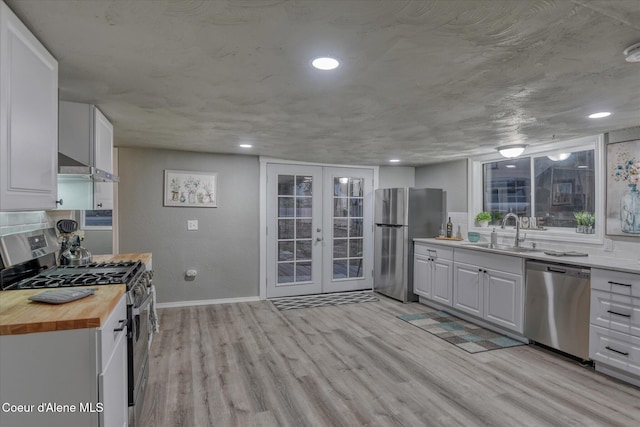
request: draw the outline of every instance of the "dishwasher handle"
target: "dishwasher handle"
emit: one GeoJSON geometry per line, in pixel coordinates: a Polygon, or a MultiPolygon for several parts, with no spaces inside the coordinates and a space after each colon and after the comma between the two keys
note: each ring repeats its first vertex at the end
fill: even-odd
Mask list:
{"type": "Polygon", "coordinates": [[[536,261],[526,261],[526,269],[530,271],[537,271],[555,274],[559,274],[590,279],[590,268],[586,267],[562,264],[558,264],[536,261]]]}
{"type": "Polygon", "coordinates": [[[555,273],[566,274],[567,272],[567,270],[562,268],[554,267],[549,266],[548,268],[547,266],[547,271],[555,273]]]}

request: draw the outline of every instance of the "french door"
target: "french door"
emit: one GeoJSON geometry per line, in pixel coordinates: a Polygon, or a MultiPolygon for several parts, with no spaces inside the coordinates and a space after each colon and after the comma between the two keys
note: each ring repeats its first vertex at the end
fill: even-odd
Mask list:
{"type": "Polygon", "coordinates": [[[268,164],[267,169],[267,202],[266,294],[267,298],[368,289],[372,289],[373,233],[373,171],[369,169],[277,164],[268,164]]]}

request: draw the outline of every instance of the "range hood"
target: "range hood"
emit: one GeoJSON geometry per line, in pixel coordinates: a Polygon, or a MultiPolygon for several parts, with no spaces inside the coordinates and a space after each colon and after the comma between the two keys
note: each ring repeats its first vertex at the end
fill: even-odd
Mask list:
{"type": "Polygon", "coordinates": [[[119,182],[119,177],[110,173],[94,167],[86,165],[71,158],[61,153],[58,153],[58,173],[65,175],[74,175],[86,177],[86,179],[98,182],[119,182]]]}

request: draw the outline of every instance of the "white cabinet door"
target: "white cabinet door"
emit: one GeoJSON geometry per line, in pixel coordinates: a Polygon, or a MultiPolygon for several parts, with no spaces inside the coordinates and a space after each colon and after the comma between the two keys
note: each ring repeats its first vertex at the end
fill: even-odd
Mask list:
{"type": "Polygon", "coordinates": [[[448,260],[442,260],[437,258],[432,261],[432,299],[440,303],[450,306],[452,305],[453,293],[453,262],[448,260]]]}
{"type": "Polygon", "coordinates": [[[488,269],[485,274],[485,319],[503,327],[522,333],[523,331],[523,281],[521,275],[488,269]]]}
{"type": "Polygon", "coordinates": [[[94,167],[113,174],[113,126],[105,116],[98,109],[94,107],[94,136],[95,146],[94,157],[94,167]]]}
{"type": "Polygon", "coordinates": [[[414,255],[414,293],[423,297],[431,298],[432,284],[432,261],[427,257],[420,255],[414,255]]]}
{"type": "Polygon", "coordinates": [[[98,351],[98,393],[99,401],[103,406],[103,411],[99,413],[100,427],[122,427],[127,425],[128,421],[127,354],[126,302],[124,294],[101,328],[97,329],[98,351]]]}
{"type": "MultiPolygon", "coordinates": [[[[94,139],[95,143],[94,154],[94,163],[95,167],[113,174],[113,126],[103,114],[98,109],[94,107],[94,139]]],[[[94,210],[108,210],[113,209],[114,187],[115,183],[108,183],[96,182],[94,185],[94,210]]]]}
{"type": "Polygon", "coordinates": [[[478,266],[455,262],[454,265],[454,279],[456,284],[453,294],[453,306],[460,310],[477,316],[482,317],[484,308],[483,299],[483,270],[478,266]]]}
{"type": "Polygon", "coordinates": [[[122,333],[105,368],[98,378],[99,393],[99,400],[103,405],[103,410],[100,414],[100,427],[123,427],[127,425],[128,419],[127,368],[127,361],[126,334],[122,333]]]}
{"type": "Polygon", "coordinates": [[[56,61],[4,3],[0,3],[0,209],[5,210],[29,210],[52,209],[56,207],[57,185],[58,88],[58,65],[56,61]]]}

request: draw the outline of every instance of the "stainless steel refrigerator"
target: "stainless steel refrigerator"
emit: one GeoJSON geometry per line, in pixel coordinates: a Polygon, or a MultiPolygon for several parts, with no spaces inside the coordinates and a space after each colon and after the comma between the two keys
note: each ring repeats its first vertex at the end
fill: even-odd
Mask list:
{"type": "Polygon", "coordinates": [[[441,189],[415,188],[391,188],[375,190],[374,233],[374,291],[378,292],[403,302],[416,301],[417,297],[413,292],[413,238],[436,237],[441,225],[445,222],[444,205],[444,193],[441,189]]]}

